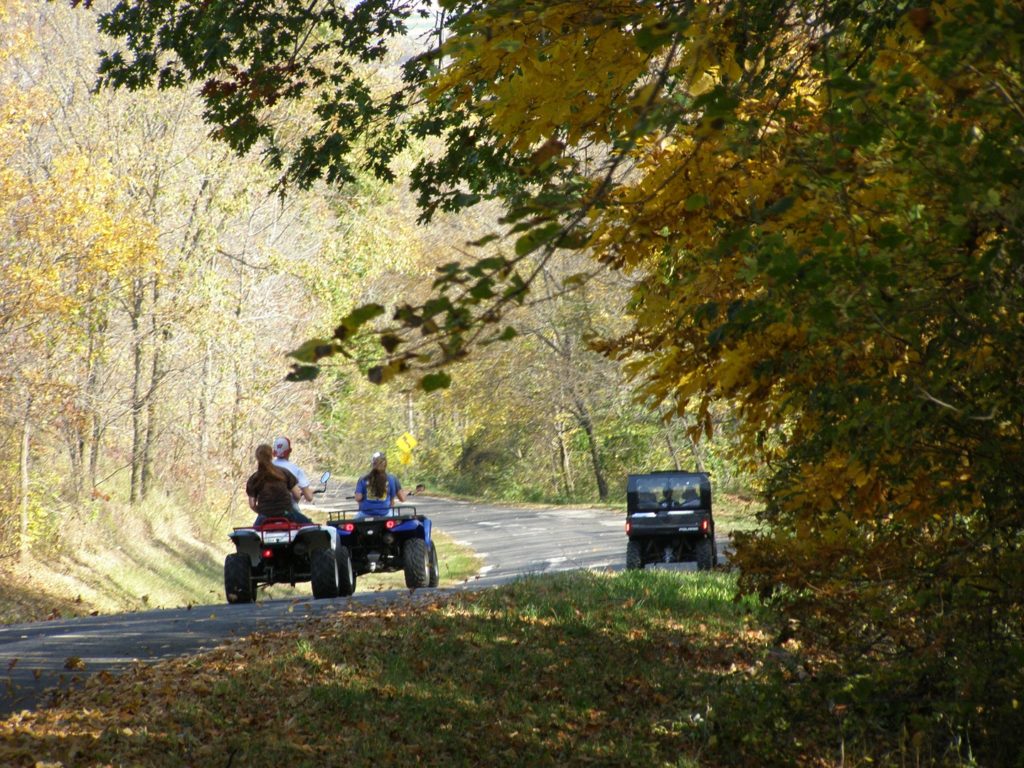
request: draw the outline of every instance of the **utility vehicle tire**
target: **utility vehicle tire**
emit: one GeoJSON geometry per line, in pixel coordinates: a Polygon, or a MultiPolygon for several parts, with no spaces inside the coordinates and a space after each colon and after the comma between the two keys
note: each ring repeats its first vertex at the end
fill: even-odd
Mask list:
{"type": "Polygon", "coordinates": [[[351,553],[347,547],[339,546],[336,555],[338,574],[339,595],[345,597],[351,596],[354,592],[356,587],[356,575],[352,563],[351,553]]]}
{"type": "Polygon", "coordinates": [[[226,598],[229,604],[240,603],[251,603],[255,601],[255,590],[252,579],[252,571],[250,559],[247,555],[240,553],[233,553],[226,556],[224,567],[224,578],[226,598]]]}
{"type": "Polygon", "coordinates": [[[427,587],[429,583],[429,568],[430,556],[426,542],[421,539],[413,539],[406,541],[403,550],[403,560],[406,586],[411,589],[423,587],[427,587]]]}
{"type": "Polygon", "coordinates": [[[704,538],[697,542],[695,546],[696,561],[698,570],[711,570],[714,564],[714,544],[710,538],[704,538]]]}
{"type": "Polygon", "coordinates": [[[627,570],[634,570],[643,569],[644,565],[642,555],[642,546],[639,541],[631,540],[627,543],[626,558],[626,566],[627,570]]]}
{"type": "Polygon", "coordinates": [[[312,590],[314,599],[333,598],[339,596],[338,564],[332,552],[328,549],[318,549],[311,554],[311,576],[312,590]]]}
{"type": "Polygon", "coordinates": [[[439,568],[436,545],[432,540],[430,547],[430,558],[429,571],[428,586],[434,588],[438,586],[439,582],[439,568]]]}

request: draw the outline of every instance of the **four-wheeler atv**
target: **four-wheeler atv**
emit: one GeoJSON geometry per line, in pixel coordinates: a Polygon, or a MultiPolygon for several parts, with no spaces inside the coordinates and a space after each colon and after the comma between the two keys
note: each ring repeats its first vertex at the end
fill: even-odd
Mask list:
{"type": "Polygon", "coordinates": [[[639,569],[650,563],[696,562],[698,570],[709,570],[717,563],[717,548],[715,543],[710,480],[706,473],[671,471],[662,471],[646,474],[630,474],[627,480],[627,515],[625,527],[628,538],[626,554],[626,566],[628,570],[639,569]]]}
{"type": "MultiPolygon", "coordinates": [[[[294,522],[286,517],[265,518],[258,526],[235,528],[229,536],[235,544],[236,552],[226,556],[224,567],[225,592],[229,603],[249,603],[255,601],[257,587],[281,583],[311,582],[313,595],[317,599],[335,597],[341,592],[342,580],[339,576],[339,561],[336,557],[338,532],[333,526],[294,522]]],[[[321,486],[313,493],[324,493],[330,473],[325,471],[321,477],[321,486]]]]}
{"type": "Polygon", "coordinates": [[[361,514],[356,510],[341,510],[334,515],[341,515],[328,520],[327,525],[336,529],[338,535],[337,556],[341,595],[351,595],[354,591],[358,574],[403,571],[407,588],[437,587],[439,580],[439,571],[436,547],[431,535],[432,520],[416,513],[414,505],[393,507],[386,515],[374,516],[361,514]]]}

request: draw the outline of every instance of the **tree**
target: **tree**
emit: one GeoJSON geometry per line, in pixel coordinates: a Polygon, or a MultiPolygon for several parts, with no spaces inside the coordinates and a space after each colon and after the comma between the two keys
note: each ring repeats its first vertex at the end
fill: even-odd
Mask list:
{"type": "MultiPolygon", "coordinates": [[[[387,361],[373,370],[377,381],[411,368],[458,361],[473,340],[501,337],[504,314],[523,300],[543,265],[561,249],[587,249],[600,264],[647,278],[634,284],[631,331],[598,346],[622,361],[651,405],[695,418],[692,436],[711,431],[714,401],[735,402],[745,455],[767,467],[765,530],[742,541],[737,556],[745,588],[774,596],[810,641],[823,642],[848,662],[844,670],[888,691],[893,722],[930,720],[937,751],[945,733],[966,732],[977,751],[996,763],[1020,760],[1012,734],[1024,639],[1024,484],[1021,358],[1024,287],[1022,280],[1022,15],[1018,4],[991,0],[948,0],[912,6],[904,2],[560,3],[494,1],[444,4],[435,50],[408,63],[407,88],[374,105],[349,77],[354,59],[373,60],[413,7],[360,4],[351,15],[320,16],[296,9],[280,18],[223,4],[204,6],[203,29],[212,18],[231,17],[222,35],[195,35],[196,22],[172,2],[120,6],[102,20],[135,56],[111,53],[102,70],[107,81],[122,83],[205,81],[209,117],[239,149],[269,134],[265,108],[341,73],[318,128],[291,158],[291,177],[343,177],[354,131],[367,140],[374,170],[412,132],[437,137],[444,147],[411,174],[426,216],[497,196],[506,206],[504,234],[515,237],[515,254],[440,269],[431,300],[398,309],[386,338],[387,361]],[[403,126],[388,122],[402,99],[423,109],[403,126]],[[319,24],[317,44],[299,46],[300,32],[319,24]]],[[[378,306],[356,310],[299,361],[304,365],[352,346],[354,332],[384,311],[378,306]]],[[[270,143],[270,161],[282,163],[282,152],[270,143]]]]}

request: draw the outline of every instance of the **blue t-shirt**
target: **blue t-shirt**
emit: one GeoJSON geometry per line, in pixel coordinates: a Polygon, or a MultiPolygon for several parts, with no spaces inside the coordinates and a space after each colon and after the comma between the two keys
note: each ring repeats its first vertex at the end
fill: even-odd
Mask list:
{"type": "Polygon", "coordinates": [[[401,488],[399,481],[394,475],[388,474],[387,479],[386,495],[382,497],[373,497],[368,491],[368,476],[361,477],[357,482],[355,493],[360,494],[364,497],[359,503],[360,512],[371,515],[385,515],[390,511],[392,502],[401,488]]]}

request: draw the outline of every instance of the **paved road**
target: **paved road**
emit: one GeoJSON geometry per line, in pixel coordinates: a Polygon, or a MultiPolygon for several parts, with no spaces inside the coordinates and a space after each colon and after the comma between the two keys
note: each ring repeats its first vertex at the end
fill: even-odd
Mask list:
{"type": "MultiPolygon", "coordinates": [[[[282,598],[245,605],[214,605],[62,620],[0,627],[0,706],[0,716],[46,704],[46,690],[103,670],[120,671],[137,662],[148,663],[209,649],[233,637],[294,625],[301,618],[341,609],[350,601],[411,600],[408,590],[368,593],[357,588],[355,596],[330,600],[282,598]]],[[[584,508],[526,509],[417,497],[416,507],[431,518],[436,529],[473,548],[486,561],[479,577],[458,588],[484,588],[524,575],[576,569],[620,569],[624,563],[625,540],[622,515],[584,508]]],[[[313,519],[321,520],[326,504],[320,503],[313,519]]],[[[225,540],[225,555],[231,546],[225,540]]]]}

